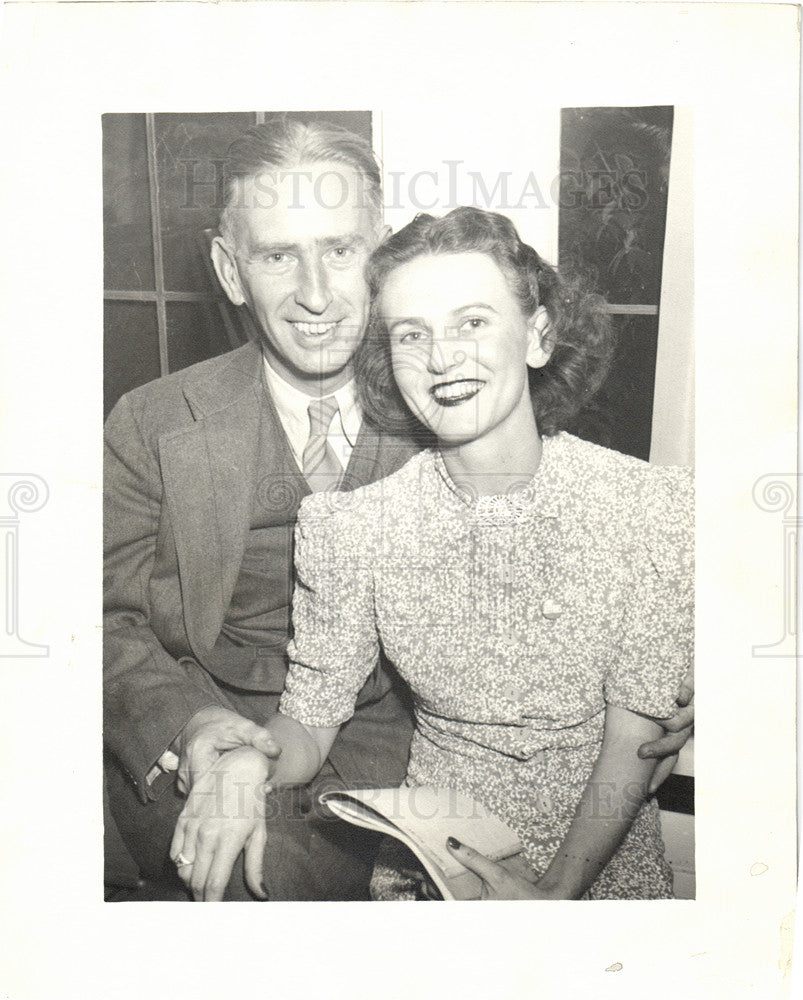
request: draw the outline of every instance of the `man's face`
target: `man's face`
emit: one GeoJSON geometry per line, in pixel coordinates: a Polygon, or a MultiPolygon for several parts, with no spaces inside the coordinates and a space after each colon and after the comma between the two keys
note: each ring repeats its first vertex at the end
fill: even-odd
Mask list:
{"type": "Polygon", "coordinates": [[[351,377],[351,359],[364,333],[368,312],[368,294],[363,267],[379,236],[370,210],[364,203],[362,178],[352,169],[338,163],[312,163],[289,169],[278,168],[243,182],[240,201],[234,213],[234,293],[227,287],[229,297],[247,303],[262,333],[263,348],[272,367],[291,384],[313,395],[334,391],[351,377]]]}

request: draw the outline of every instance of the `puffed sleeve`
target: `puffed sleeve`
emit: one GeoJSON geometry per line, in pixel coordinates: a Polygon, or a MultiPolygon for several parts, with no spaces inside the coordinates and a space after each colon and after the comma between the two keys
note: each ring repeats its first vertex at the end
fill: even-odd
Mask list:
{"type": "Polygon", "coordinates": [[[319,493],[305,499],[300,508],[295,537],[296,586],[293,601],[293,638],[288,646],[289,670],[279,708],[280,712],[308,725],[327,727],[342,724],[352,716],[357,695],[379,659],[379,643],[375,621],[370,546],[365,539],[370,526],[359,508],[337,509],[339,494],[319,493]]]}
{"type": "Polygon", "coordinates": [[[607,702],[643,714],[662,718],[674,713],[676,696],[682,680],[693,664],[694,558],[694,511],[692,478],[688,469],[649,467],[637,521],[631,583],[622,621],[619,653],[606,676],[605,697],[607,702]]]}

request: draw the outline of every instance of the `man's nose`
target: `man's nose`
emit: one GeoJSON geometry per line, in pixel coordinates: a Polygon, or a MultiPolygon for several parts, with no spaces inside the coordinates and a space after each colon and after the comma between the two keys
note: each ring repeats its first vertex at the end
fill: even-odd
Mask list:
{"type": "Polygon", "coordinates": [[[300,270],[295,296],[296,302],[311,313],[320,314],[324,313],[332,301],[332,296],[327,272],[323,263],[319,261],[306,263],[300,270]]]}

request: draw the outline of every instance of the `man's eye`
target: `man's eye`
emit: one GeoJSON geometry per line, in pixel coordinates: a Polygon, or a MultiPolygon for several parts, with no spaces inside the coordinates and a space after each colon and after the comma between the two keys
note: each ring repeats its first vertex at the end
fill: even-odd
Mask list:
{"type": "Polygon", "coordinates": [[[330,250],[328,255],[330,259],[336,263],[350,263],[356,255],[356,252],[354,248],[350,246],[339,246],[330,250]]]}
{"type": "Polygon", "coordinates": [[[290,266],[292,262],[292,258],[289,253],[282,251],[276,251],[274,252],[269,252],[260,256],[259,261],[262,267],[270,271],[280,271],[285,269],[290,266]]]}

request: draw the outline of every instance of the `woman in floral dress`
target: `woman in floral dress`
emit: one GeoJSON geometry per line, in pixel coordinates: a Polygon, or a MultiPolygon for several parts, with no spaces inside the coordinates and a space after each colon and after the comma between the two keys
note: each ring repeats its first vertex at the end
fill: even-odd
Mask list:
{"type": "MultiPolygon", "coordinates": [[[[609,327],[599,298],[563,281],[518,235],[506,217],[463,207],[439,219],[422,215],[382,245],[371,259],[372,319],[358,367],[365,416],[392,428],[413,417],[434,442],[393,476],[350,493],[318,493],[303,501],[297,531],[297,585],[289,678],[272,731],[282,748],[270,785],[302,784],[313,778],[339,727],[351,717],[357,693],[383,648],[411,689],[417,718],[406,782],[455,787],[480,801],[519,832],[529,871],[509,876],[461,844],[449,842],[455,856],[483,877],[485,896],[511,898],[661,898],[671,896],[671,873],[663,855],[657,804],[647,794],[655,761],[638,758],[638,745],[662,733],[654,718],[671,715],[692,655],[692,493],[687,470],[658,467],[581,440],[565,431],[604,379],[611,348],[609,327]]],[[[416,891],[388,853],[374,873],[374,898],[415,898],[416,891]]]]}

